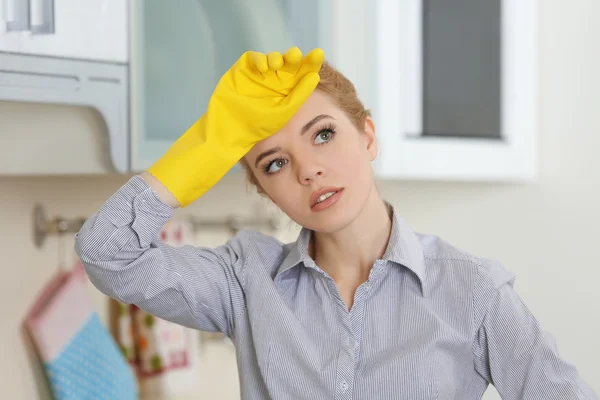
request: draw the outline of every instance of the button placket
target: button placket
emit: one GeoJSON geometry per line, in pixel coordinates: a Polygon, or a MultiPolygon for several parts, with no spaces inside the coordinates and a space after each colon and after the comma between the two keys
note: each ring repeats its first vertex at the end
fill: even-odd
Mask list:
{"type": "Polygon", "coordinates": [[[346,399],[346,394],[351,388],[351,382],[353,382],[354,378],[355,367],[354,358],[350,352],[344,351],[340,352],[338,367],[337,375],[338,375],[337,381],[338,395],[343,395],[343,397],[337,397],[342,399],[346,399]]]}
{"type": "Polygon", "coordinates": [[[344,338],[343,342],[343,346],[349,353],[354,354],[358,347],[358,341],[351,335],[346,335],[344,338]]]}
{"type": "Polygon", "coordinates": [[[340,319],[341,323],[340,329],[341,328],[339,340],[340,346],[338,357],[336,380],[336,399],[346,399],[349,394],[354,378],[355,368],[355,352],[352,343],[354,343],[351,327],[352,323],[351,318],[351,314],[347,312],[343,312],[343,317],[340,319]]]}

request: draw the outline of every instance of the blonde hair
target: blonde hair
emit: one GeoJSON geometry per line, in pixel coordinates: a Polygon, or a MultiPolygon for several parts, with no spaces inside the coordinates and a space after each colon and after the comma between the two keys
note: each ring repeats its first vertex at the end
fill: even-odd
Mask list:
{"type": "MultiPolygon", "coordinates": [[[[341,73],[328,63],[324,62],[319,72],[320,80],[315,90],[328,94],[333,101],[347,116],[356,127],[362,132],[364,124],[367,117],[371,117],[370,111],[366,109],[358,97],[354,84],[341,73]]],[[[240,163],[246,174],[246,180],[248,184],[256,187],[258,193],[262,195],[265,194],[251,168],[243,158],[240,163]]]]}

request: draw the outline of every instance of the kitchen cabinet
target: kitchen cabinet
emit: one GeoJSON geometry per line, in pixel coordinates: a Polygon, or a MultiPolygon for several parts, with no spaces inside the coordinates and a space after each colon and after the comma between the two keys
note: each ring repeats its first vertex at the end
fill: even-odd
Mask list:
{"type": "Polygon", "coordinates": [[[30,54],[121,63],[127,62],[128,56],[128,43],[127,39],[128,19],[128,11],[127,0],[29,0],[32,7],[30,12],[32,28],[36,27],[35,23],[42,28],[39,33],[34,29],[22,32],[20,53],[30,54]],[[44,31],[44,24],[48,26],[49,32],[44,31]]]}
{"type": "Polygon", "coordinates": [[[395,179],[499,181],[532,181],[537,175],[537,83],[536,2],[515,0],[382,0],[377,2],[373,24],[375,31],[375,69],[373,74],[376,100],[374,110],[380,136],[381,152],[376,168],[379,177],[395,179]]]}
{"type": "MultiPolygon", "coordinates": [[[[180,0],[172,3],[159,0],[0,0],[4,4],[0,37],[0,100],[68,104],[94,108],[104,117],[114,171],[140,173],[158,159],[178,137],[204,113],[211,94],[220,77],[244,51],[283,51],[296,44],[305,53],[316,47],[323,47],[327,59],[354,83],[362,100],[373,113],[381,151],[374,165],[377,178],[394,179],[502,181],[529,181],[537,177],[537,46],[536,1],[507,0],[380,0],[374,3],[364,0],[335,1],[331,0],[180,0]]],[[[48,166],[40,165],[26,168],[46,172],[48,166]]]]}
{"type": "Polygon", "coordinates": [[[128,42],[127,38],[128,20],[128,2],[123,0],[2,0],[2,30],[0,30],[0,50],[22,54],[86,60],[125,63],[128,58],[128,42]]]}
{"type": "MultiPolygon", "coordinates": [[[[4,114],[0,126],[0,145],[2,156],[0,174],[15,175],[112,172],[128,172],[130,167],[128,85],[128,2],[121,0],[0,0],[0,101],[4,101],[3,110],[10,109],[9,102],[19,105],[27,104],[32,111],[48,105],[70,106],[87,111],[86,117],[75,119],[75,124],[90,120],[90,110],[101,118],[94,118],[100,131],[104,133],[88,153],[89,164],[77,162],[68,144],[79,143],[86,132],[48,132],[43,135],[38,128],[29,134],[23,134],[23,126],[36,126],[35,113],[29,121],[11,121],[11,115],[4,114]],[[17,157],[26,149],[30,157],[17,157]]],[[[19,108],[15,113],[22,115],[25,109],[19,108]]]]}

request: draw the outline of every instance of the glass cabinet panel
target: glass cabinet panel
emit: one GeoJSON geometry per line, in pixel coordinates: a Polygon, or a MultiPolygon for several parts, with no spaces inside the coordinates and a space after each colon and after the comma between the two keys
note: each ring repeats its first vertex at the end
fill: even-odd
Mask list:
{"type": "Polygon", "coordinates": [[[501,89],[502,85],[501,70],[502,35],[501,28],[501,0],[423,0],[423,50],[422,54],[423,74],[423,136],[466,136],[501,139],[501,89]]]}
{"type": "Polygon", "coordinates": [[[374,29],[378,42],[386,45],[375,47],[377,72],[374,76],[376,99],[374,113],[380,132],[381,151],[376,167],[378,177],[436,180],[501,181],[514,182],[531,181],[537,177],[538,95],[538,6],[536,1],[506,0],[380,0],[376,2],[374,29]]]}
{"type": "Polygon", "coordinates": [[[327,12],[329,0],[325,1],[312,0],[299,2],[291,0],[179,0],[175,2],[160,0],[132,0],[131,19],[131,125],[132,137],[132,168],[134,172],[143,170],[163,154],[170,145],[205,112],[209,98],[219,79],[244,51],[251,50],[266,52],[275,50],[282,52],[295,44],[305,53],[315,47],[328,47],[327,34],[320,29],[327,12]]]}

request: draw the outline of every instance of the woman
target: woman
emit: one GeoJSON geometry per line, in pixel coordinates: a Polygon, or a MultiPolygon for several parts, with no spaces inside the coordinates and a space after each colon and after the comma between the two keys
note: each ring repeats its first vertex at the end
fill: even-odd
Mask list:
{"type": "Polygon", "coordinates": [[[480,399],[489,383],[493,383],[504,399],[597,399],[573,366],[565,362],[511,286],[515,277],[497,262],[467,254],[437,237],[413,233],[393,207],[381,198],[375,186],[371,162],[378,153],[374,124],[348,80],[323,61],[322,51],[316,49],[304,57],[296,47],[283,54],[245,53],[218,83],[206,112],[148,171],[132,178],[91,217],[76,237],[76,248],[94,285],[102,292],[125,303],[133,303],[155,315],[195,329],[224,332],[236,346],[242,399],[480,399]],[[218,248],[170,247],[159,241],[158,232],[179,207],[196,200],[240,159],[253,185],[303,228],[296,242],[285,244],[258,232],[244,231],[218,248]]]}

